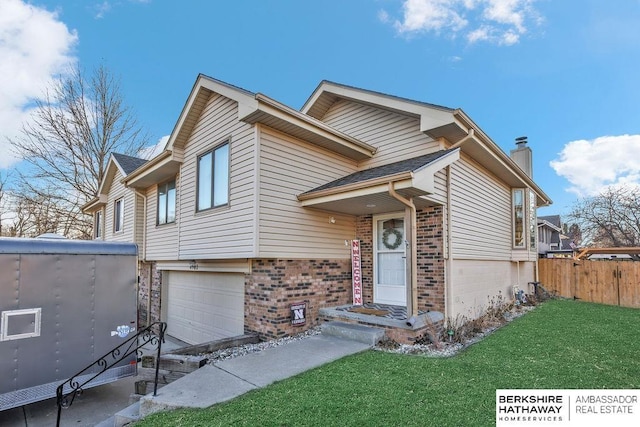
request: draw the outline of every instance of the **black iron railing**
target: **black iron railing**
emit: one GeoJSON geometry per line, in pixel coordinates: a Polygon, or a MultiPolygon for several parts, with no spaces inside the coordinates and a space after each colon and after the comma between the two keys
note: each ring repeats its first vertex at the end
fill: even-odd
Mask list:
{"type": "Polygon", "coordinates": [[[107,370],[121,362],[131,355],[142,356],[142,348],[149,343],[152,347],[157,345],[157,353],[155,363],[154,397],[157,393],[158,377],[161,346],[164,341],[164,336],[167,326],[165,322],[155,322],[128,339],[57,387],[56,391],[58,412],[56,426],[60,427],[61,410],[71,406],[76,396],[82,393],[83,387],[95,379],[107,370]]]}

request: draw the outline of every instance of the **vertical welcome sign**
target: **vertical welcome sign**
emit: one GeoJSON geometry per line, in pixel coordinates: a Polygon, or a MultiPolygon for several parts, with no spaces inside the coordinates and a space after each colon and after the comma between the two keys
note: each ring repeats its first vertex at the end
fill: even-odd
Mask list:
{"type": "Polygon", "coordinates": [[[361,254],[360,245],[360,240],[352,240],[351,245],[352,273],[353,299],[353,305],[363,305],[362,290],[361,254]]]}

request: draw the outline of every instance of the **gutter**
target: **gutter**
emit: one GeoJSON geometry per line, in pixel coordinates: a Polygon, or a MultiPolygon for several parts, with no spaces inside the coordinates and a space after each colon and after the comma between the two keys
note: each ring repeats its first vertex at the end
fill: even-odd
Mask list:
{"type": "Polygon", "coordinates": [[[395,190],[394,186],[395,182],[389,180],[388,187],[389,194],[394,198],[406,206],[409,210],[409,224],[411,228],[411,238],[409,242],[410,259],[411,285],[408,289],[407,296],[407,323],[411,326],[414,322],[418,315],[417,290],[417,232],[416,228],[417,216],[416,208],[412,199],[407,199],[398,194],[395,190]]]}

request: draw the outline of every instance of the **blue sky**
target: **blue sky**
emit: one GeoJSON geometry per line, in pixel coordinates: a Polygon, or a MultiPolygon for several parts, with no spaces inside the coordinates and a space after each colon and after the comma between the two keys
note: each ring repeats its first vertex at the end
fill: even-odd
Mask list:
{"type": "Polygon", "coordinates": [[[45,86],[75,63],[88,70],[102,63],[121,78],[123,96],[156,142],[170,133],[199,72],[262,94],[299,109],[322,79],[464,110],[507,153],[514,145],[514,138],[527,135],[534,154],[534,178],[556,203],[538,214],[567,213],[576,198],[597,193],[605,184],[640,184],[640,0],[605,1],[601,0],[418,0],[228,1],[110,0],[0,0],[0,174],[20,166],[10,154],[4,138],[17,135],[19,122],[28,119],[29,107],[45,86]]]}

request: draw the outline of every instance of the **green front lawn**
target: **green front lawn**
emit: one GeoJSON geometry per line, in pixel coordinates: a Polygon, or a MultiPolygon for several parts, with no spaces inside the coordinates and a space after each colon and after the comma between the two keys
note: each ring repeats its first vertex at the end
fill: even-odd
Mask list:
{"type": "Polygon", "coordinates": [[[203,410],[183,410],[153,415],[138,423],[137,427],[160,426],[224,426],[235,425],[258,426],[412,426],[495,426],[495,389],[535,388],[540,389],[587,389],[602,388],[619,389],[640,388],[640,310],[561,300],[546,302],[532,312],[516,320],[454,357],[441,359],[369,351],[343,359],[265,388],[253,391],[231,401],[203,410]]]}

